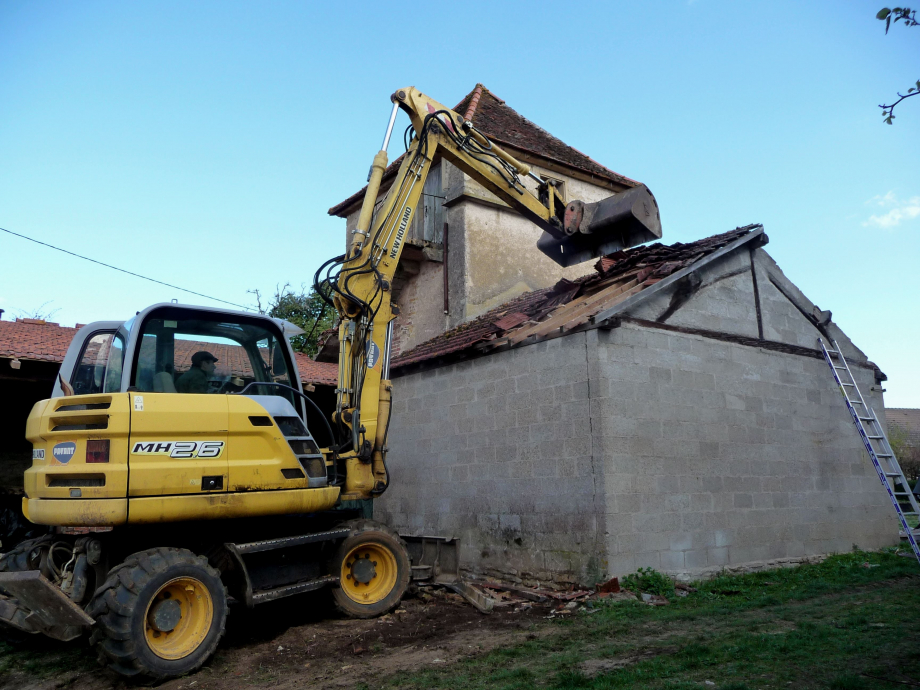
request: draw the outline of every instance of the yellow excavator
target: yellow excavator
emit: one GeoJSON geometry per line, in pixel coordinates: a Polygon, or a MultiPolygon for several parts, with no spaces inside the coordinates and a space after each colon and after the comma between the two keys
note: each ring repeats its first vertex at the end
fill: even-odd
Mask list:
{"type": "Polygon", "coordinates": [[[662,236],[657,204],[648,189],[640,185],[596,203],[564,202],[557,189],[453,111],[411,87],[397,90],[381,151],[374,158],[361,212],[344,254],[327,262],[317,274],[317,290],[339,314],[339,376],[333,409],[325,409],[303,387],[288,339],[295,326],[263,315],[168,303],[148,307],[128,320],[89,324],[77,333],[66,354],[51,398],[35,404],[25,430],[33,448],[32,466],[25,474],[24,516],[48,532],[20,544],[0,557],[0,620],[20,630],[69,641],[87,633],[105,665],[125,676],[154,681],[190,673],[210,658],[224,631],[230,597],[245,607],[325,587],[343,614],[361,619],[381,615],[397,606],[412,578],[436,578],[440,568],[457,573],[455,555],[439,554],[437,539],[409,542],[370,518],[370,502],[388,488],[387,437],[390,415],[389,359],[395,313],[390,287],[431,163],[442,156],[545,231],[538,247],[565,266],[662,236]],[[386,151],[399,109],[409,115],[413,137],[383,204],[376,204],[387,159],[386,151]]]}

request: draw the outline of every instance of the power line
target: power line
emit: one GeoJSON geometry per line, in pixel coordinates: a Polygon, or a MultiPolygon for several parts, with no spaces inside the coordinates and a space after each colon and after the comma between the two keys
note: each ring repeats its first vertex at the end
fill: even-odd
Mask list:
{"type": "Polygon", "coordinates": [[[165,286],[208,299],[244,309],[245,310],[251,310],[251,307],[249,307],[207,295],[135,273],[67,250],[38,240],[0,227],[0,230],[7,233],[35,243],[64,253],[123,273],[165,286]]]}

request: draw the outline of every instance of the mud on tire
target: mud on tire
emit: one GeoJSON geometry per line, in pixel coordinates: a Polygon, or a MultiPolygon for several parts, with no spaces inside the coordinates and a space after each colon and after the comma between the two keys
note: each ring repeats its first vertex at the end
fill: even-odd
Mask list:
{"type": "Polygon", "coordinates": [[[343,523],[341,527],[350,529],[350,534],[339,546],[329,565],[329,573],[340,577],[340,584],[332,589],[334,603],[341,612],[352,618],[370,618],[384,614],[396,608],[407,590],[411,574],[411,565],[405,544],[394,530],[371,520],[360,519],[343,523]]]}
{"type": "Polygon", "coordinates": [[[218,571],[209,566],[206,558],[183,549],[160,547],[133,554],[109,572],[105,582],[96,592],[86,611],[97,621],[89,642],[95,645],[101,662],[120,675],[149,680],[160,680],[189,673],[197,669],[213,654],[224,632],[227,614],[227,595],[218,571]],[[179,645],[168,646],[166,641],[171,633],[179,633],[179,645]],[[169,624],[174,627],[161,633],[169,624]]]}

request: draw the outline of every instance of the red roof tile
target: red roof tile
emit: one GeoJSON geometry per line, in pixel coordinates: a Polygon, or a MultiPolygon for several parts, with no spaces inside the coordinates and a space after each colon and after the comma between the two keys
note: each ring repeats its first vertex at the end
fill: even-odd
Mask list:
{"type": "MultiPolygon", "coordinates": [[[[0,322],[0,357],[4,358],[61,363],[77,329],[29,319],[0,322]]],[[[190,362],[192,353],[205,349],[218,357],[217,372],[223,374],[252,375],[251,366],[247,358],[242,358],[242,349],[223,344],[178,340],[176,358],[178,362],[190,362]]],[[[338,367],[334,364],[315,362],[305,354],[295,353],[302,382],[336,386],[338,367]]],[[[179,365],[176,374],[188,369],[179,365]]]]}
{"type": "MultiPolygon", "coordinates": [[[[455,112],[470,116],[476,128],[504,147],[510,147],[535,155],[600,179],[632,188],[639,183],[607,168],[586,155],[570,146],[522,116],[480,83],[453,108],[455,112]]],[[[329,215],[344,216],[349,208],[364,197],[366,186],[329,210],[329,215]]],[[[402,155],[388,165],[381,182],[385,183],[394,177],[402,160],[402,155]]]]}
{"type": "Polygon", "coordinates": [[[63,327],[56,323],[47,323],[32,319],[16,319],[16,321],[0,321],[0,357],[61,363],[76,330],[75,328],[63,327]]]}
{"type": "Polygon", "coordinates": [[[393,369],[450,355],[455,357],[471,349],[518,343],[532,335],[539,336],[567,331],[587,323],[590,317],[727,245],[761,226],[752,225],[690,243],[676,243],[672,245],[657,243],[620,251],[600,259],[595,265],[596,272],[573,281],[563,279],[552,287],[526,293],[470,321],[440,335],[393,359],[393,369]]]}
{"type": "Polygon", "coordinates": [[[313,383],[334,386],[337,384],[338,376],[338,365],[333,363],[317,362],[304,353],[295,352],[295,356],[302,381],[305,383],[313,383]]]}

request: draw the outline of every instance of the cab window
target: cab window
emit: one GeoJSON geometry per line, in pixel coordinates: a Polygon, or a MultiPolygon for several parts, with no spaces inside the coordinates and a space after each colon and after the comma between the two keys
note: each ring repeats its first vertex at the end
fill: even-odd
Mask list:
{"type": "MultiPolygon", "coordinates": [[[[187,311],[165,309],[164,313],[154,312],[143,322],[133,380],[135,388],[141,392],[216,394],[238,393],[251,383],[274,382],[292,385],[285,346],[274,334],[255,320],[227,321],[219,315],[208,319],[205,313],[195,313],[196,319],[187,311]]],[[[278,387],[252,387],[249,392],[259,394],[279,394],[291,399],[290,393],[278,387]]]]}
{"type": "Polygon", "coordinates": [[[92,335],[86,342],[71,379],[71,384],[76,395],[116,392],[120,390],[121,380],[124,358],[124,342],[121,335],[111,332],[100,332],[92,335]]]}

